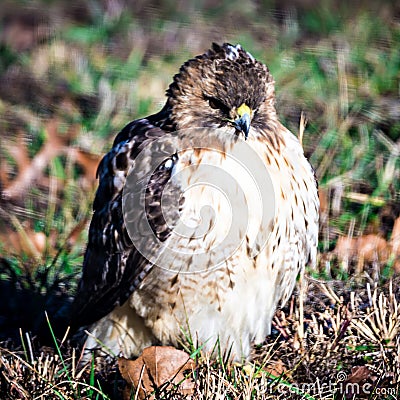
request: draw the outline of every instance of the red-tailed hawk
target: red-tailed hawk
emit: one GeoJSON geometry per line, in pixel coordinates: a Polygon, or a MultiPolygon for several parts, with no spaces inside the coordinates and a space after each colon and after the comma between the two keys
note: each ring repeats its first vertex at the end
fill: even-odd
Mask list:
{"type": "Polygon", "coordinates": [[[249,357],[252,342],[262,342],[269,333],[276,306],[289,298],[299,274],[307,263],[314,265],[316,260],[319,207],[315,177],[297,138],[278,121],[275,108],[274,82],[268,68],[239,46],[213,44],[212,49],[183,64],[168,90],[166,104],[159,113],[129,123],[117,136],[111,150],[102,160],[98,169],[99,185],[96,196],[81,279],[73,308],[73,325],[90,327],[87,348],[99,348],[102,342],[105,352],[122,353],[127,357],[137,356],[146,347],[153,344],[177,345],[185,333],[204,345],[204,351],[211,351],[218,338],[222,349],[231,349],[231,355],[237,359],[249,357]]]}

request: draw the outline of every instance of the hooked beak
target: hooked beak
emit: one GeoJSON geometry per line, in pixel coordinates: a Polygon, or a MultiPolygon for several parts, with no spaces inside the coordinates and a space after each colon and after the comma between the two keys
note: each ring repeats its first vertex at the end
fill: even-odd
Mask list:
{"type": "Polygon", "coordinates": [[[237,108],[236,113],[238,117],[238,118],[234,120],[234,125],[237,130],[243,132],[244,136],[245,136],[245,140],[247,140],[249,131],[250,130],[251,116],[251,110],[247,105],[243,103],[240,107],[237,108]]]}

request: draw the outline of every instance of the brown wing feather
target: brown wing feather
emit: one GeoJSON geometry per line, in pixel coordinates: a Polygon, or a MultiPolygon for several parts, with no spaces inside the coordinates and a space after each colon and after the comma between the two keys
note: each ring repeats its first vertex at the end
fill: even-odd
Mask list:
{"type": "MultiPolygon", "coordinates": [[[[147,260],[136,250],[127,231],[123,216],[122,205],[123,179],[118,181],[122,170],[125,178],[135,159],[142,149],[152,141],[164,135],[165,131],[153,124],[157,120],[156,115],[146,119],[136,120],[127,125],[117,136],[112,149],[102,160],[98,168],[99,185],[94,202],[93,208],[94,212],[90,226],[88,244],[84,258],[82,277],[78,289],[72,308],[72,320],[71,325],[75,328],[93,323],[109,313],[116,306],[124,303],[143,278],[145,269],[150,267],[147,260]]],[[[159,221],[160,210],[153,205],[159,203],[158,199],[163,185],[168,181],[171,171],[161,166],[151,177],[146,194],[146,203],[152,204],[152,208],[146,208],[152,230],[156,229],[154,224],[159,221]]],[[[156,232],[160,239],[166,239],[168,231],[156,232]]]]}

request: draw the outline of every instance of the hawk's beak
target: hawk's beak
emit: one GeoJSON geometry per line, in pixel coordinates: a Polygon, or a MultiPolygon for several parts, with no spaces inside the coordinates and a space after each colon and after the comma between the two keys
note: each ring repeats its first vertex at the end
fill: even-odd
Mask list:
{"type": "Polygon", "coordinates": [[[249,131],[250,130],[251,116],[251,110],[247,105],[243,103],[240,107],[237,108],[236,113],[238,117],[238,118],[234,120],[234,124],[236,129],[240,131],[244,134],[246,140],[247,140],[249,131]]]}

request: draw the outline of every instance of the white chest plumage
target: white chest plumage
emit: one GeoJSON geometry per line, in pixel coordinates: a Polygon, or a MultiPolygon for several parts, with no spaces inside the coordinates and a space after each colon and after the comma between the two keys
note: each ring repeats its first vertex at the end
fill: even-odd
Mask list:
{"type": "MultiPolygon", "coordinates": [[[[279,153],[258,141],[239,142],[223,152],[219,149],[187,150],[181,152],[172,172],[171,183],[181,190],[184,199],[179,221],[165,221],[175,228],[164,245],[173,251],[159,258],[160,265],[153,267],[129,301],[132,316],[124,319],[124,330],[123,351],[129,355],[140,353],[144,343],[126,340],[126,336],[139,338],[143,330],[150,333],[141,335],[149,342],[178,345],[183,332],[188,332],[202,343],[205,350],[212,350],[218,337],[223,348],[232,347],[232,353],[238,359],[249,356],[252,341],[261,342],[270,331],[272,317],[279,300],[286,301],[292,290],[298,273],[309,259],[314,263],[317,237],[318,203],[313,173],[296,139],[287,131],[286,146],[279,153]]],[[[112,319],[119,311],[110,314],[112,319]]]]}

